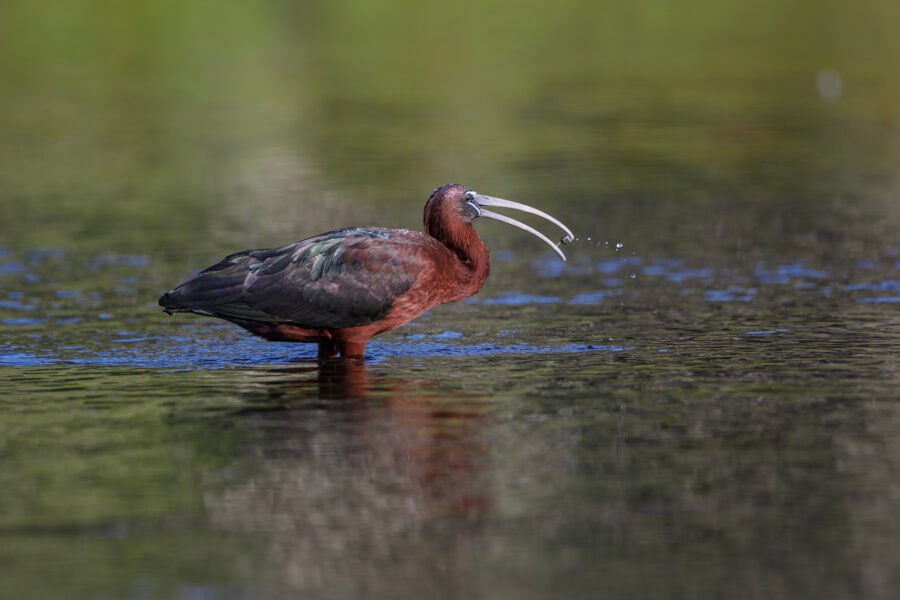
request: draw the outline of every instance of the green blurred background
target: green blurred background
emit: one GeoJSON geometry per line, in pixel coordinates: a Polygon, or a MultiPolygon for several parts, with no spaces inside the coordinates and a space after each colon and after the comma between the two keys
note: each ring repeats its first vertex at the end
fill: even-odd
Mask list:
{"type": "Polygon", "coordinates": [[[900,42],[894,33],[900,10],[894,1],[858,3],[833,1],[687,2],[424,3],[239,1],[233,2],[31,2],[8,0],[0,20],[0,207],[7,245],[95,244],[99,248],[168,256],[188,233],[198,245],[279,243],[350,222],[417,226],[422,202],[432,188],[449,180],[548,207],[569,220],[641,238],[641,244],[683,251],[678,242],[712,230],[710,219],[721,217],[746,244],[792,235],[791,215],[827,210],[835,227],[846,211],[874,211],[896,223],[895,180],[900,134],[900,42]],[[388,206],[396,223],[381,222],[388,206]]]}
{"type": "Polygon", "coordinates": [[[0,598],[558,597],[779,598],[893,598],[898,579],[897,315],[900,214],[900,5],[896,0],[424,2],[241,0],[2,0],[0,21],[0,374],[8,379],[0,412],[0,598]],[[312,370],[288,373],[290,352],[205,320],[167,319],[154,299],[193,271],[237,249],[276,246],[348,224],[419,228],[423,203],[433,187],[451,181],[540,207],[570,225],[580,237],[564,270],[537,240],[499,224],[477,224],[497,260],[479,302],[445,307],[376,342],[367,402],[354,403],[341,378],[312,370]],[[560,301],[486,304],[522,290],[560,301]],[[452,336],[416,346],[412,334],[439,336],[452,336]]]}

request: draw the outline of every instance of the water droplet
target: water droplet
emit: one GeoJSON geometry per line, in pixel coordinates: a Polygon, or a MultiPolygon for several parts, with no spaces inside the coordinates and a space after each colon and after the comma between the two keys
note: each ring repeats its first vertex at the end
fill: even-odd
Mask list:
{"type": "Polygon", "coordinates": [[[636,273],[631,272],[633,273],[630,274],[630,278],[632,279],[636,279],[636,273]]]}
{"type": "Polygon", "coordinates": [[[837,71],[830,69],[824,69],[817,74],[816,83],[816,87],[822,98],[830,102],[836,102],[841,98],[843,90],[843,80],[841,76],[837,71]]]}
{"type": "Polygon", "coordinates": [[[587,241],[592,241],[592,239],[589,235],[589,237],[587,237],[587,241]]]}
{"type": "Polygon", "coordinates": [[[618,242],[616,244],[616,249],[620,249],[624,247],[624,243],[618,242]]]}

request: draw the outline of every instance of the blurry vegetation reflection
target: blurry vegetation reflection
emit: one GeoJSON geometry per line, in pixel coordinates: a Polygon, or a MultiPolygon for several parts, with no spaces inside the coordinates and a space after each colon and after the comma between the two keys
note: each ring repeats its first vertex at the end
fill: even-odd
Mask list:
{"type": "Polygon", "coordinates": [[[896,3],[780,2],[715,6],[699,1],[673,7],[655,2],[625,5],[578,1],[548,4],[428,5],[411,10],[403,3],[381,6],[364,0],[342,3],[212,2],[29,2],[10,0],[0,30],[7,50],[0,57],[0,185],[14,202],[2,203],[3,220],[35,224],[9,233],[21,244],[90,244],[92,239],[170,259],[185,235],[192,235],[196,252],[207,255],[238,234],[250,245],[278,244],[345,224],[379,224],[382,208],[396,206],[397,226],[416,227],[422,193],[457,178],[479,189],[541,204],[551,211],[589,212],[610,230],[628,229],[643,241],[689,249],[700,210],[713,210],[723,242],[789,244],[810,217],[819,222],[824,235],[839,226],[848,211],[879,212],[897,224],[896,181],[885,181],[898,158],[898,42],[890,27],[896,3]],[[839,102],[821,97],[815,82],[825,68],[843,78],[839,102]]]}

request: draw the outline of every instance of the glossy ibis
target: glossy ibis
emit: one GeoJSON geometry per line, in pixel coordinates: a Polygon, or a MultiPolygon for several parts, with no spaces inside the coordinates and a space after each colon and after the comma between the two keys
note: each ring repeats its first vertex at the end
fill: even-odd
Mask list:
{"type": "Polygon", "coordinates": [[[473,221],[480,217],[498,220],[526,230],[550,245],[564,261],[565,256],[551,240],[527,225],[509,217],[489,211],[486,207],[510,208],[532,213],[557,224],[571,240],[572,232],[554,217],[527,205],[479,194],[458,184],[448,184],[434,190],[424,208],[424,233],[409,230],[359,227],[332,231],[275,249],[248,250],[232,254],[162,296],[158,301],[167,313],[188,312],[225,319],[269,340],[318,343],[318,357],[363,357],[367,342],[375,335],[396,328],[437,305],[460,300],[479,292],[489,273],[489,252],[473,228],[473,221]]]}

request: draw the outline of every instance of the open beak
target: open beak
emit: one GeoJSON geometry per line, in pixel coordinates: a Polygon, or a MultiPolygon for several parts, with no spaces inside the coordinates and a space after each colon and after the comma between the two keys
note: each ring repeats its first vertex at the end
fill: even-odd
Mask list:
{"type": "Polygon", "coordinates": [[[556,244],[537,230],[519,221],[501,214],[495,213],[484,208],[486,206],[509,208],[526,212],[542,217],[561,228],[570,240],[574,237],[573,233],[561,222],[547,213],[527,205],[512,201],[479,194],[468,202],[478,211],[478,216],[500,221],[512,225],[528,232],[544,241],[565,261],[566,257],[556,244]]]}

